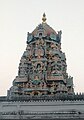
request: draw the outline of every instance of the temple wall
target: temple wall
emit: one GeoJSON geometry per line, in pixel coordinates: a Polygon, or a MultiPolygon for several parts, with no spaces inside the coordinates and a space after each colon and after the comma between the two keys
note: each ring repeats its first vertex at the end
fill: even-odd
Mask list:
{"type": "Polygon", "coordinates": [[[46,117],[50,119],[49,115],[50,116],[52,116],[52,119],[57,118],[61,118],[59,119],[64,118],[62,119],[67,118],[67,119],[68,120],[68,118],[77,118],[77,119],[79,118],[84,119],[84,101],[35,101],[23,102],[19,102],[15,101],[17,102],[0,102],[0,119],[26,119],[31,118],[32,120],[32,117],[35,117],[35,119],[43,119],[43,117],[46,117]]]}

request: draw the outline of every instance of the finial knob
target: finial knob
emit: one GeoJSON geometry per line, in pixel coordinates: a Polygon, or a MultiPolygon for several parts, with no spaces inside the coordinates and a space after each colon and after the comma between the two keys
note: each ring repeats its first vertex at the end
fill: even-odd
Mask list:
{"type": "Polygon", "coordinates": [[[44,24],[45,23],[47,19],[46,20],[46,16],[44,12],[42,20],[44,24]]]}

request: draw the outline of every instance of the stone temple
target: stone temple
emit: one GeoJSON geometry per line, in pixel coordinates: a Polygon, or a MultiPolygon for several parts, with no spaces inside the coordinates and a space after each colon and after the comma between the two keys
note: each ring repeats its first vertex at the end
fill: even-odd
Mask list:
{"type": "Polygon", "coordinates": [[[39,95],[37,96],[46,95],[50,95],[60,93],[65,93],[72,94],[74,93],[73,84],[73,79],[72,77],[68,77],[68,75],[66,71],[67,69],[65,53],[62,52],[61,47],[61,37],[62,31],[57,31],[57,32],[46,23],[46,18],[44,13],[42,20],[44,21],[36,27],[33,31],[32,33],[28,33],[27,40],[27,45],[26,49],[23,54],[20,61],[18,73],[18,77],[17,75],[13,82],[13,86],[10,88],[9,92],[9,96],[23,95],[32,96],[39,95]]]}
{"type": "Polygon", "coordinates": [[[31,33],[28,32],[26,45],[27,43],[26,49],[21,57],[18,69],[18,74],[13,81],[13,85],[12,86],[8,91],[7,96],[1,97],[0,98],[0,120],[3,119],[21,119],[26,120],[24,119],[31,120],[60,120],[80,120],[78,119],[84,120],[84,95],[82,94],[78,95],[75,94],[73,86],[73,77],[69,76],[67,72],[67,70],[66,57],[64,52],[62,52],[61,45],[61,37],[62,31],[56,31],[46,23],[46,16],[44,12],[42,20],[42,23],[37,26],[31,33]]]}

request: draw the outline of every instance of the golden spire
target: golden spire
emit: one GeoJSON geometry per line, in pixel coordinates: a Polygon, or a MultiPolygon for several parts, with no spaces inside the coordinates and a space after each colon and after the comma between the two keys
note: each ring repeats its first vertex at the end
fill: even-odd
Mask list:
{"type": "Polygon", "coordinates": [[[47,19],[46,20],[46,16],[44,12],[42,19],[43,23],[45,23],[47,19]]]}

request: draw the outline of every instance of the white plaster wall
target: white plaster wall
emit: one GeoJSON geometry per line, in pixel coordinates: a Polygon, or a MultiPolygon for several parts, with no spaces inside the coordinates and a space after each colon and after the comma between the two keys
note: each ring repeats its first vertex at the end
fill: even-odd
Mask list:
{"type": "Polygon", "coordinates": [[[84,101],[63,101],[65,102],[61,101],[37,101],[35,102],[33,101],[29,102],[0,102],[0,112],[16,111],[22,110],[35,112],[36,111],[69,111],[73,110],[80,111],[84,112],[84,101]]]}

